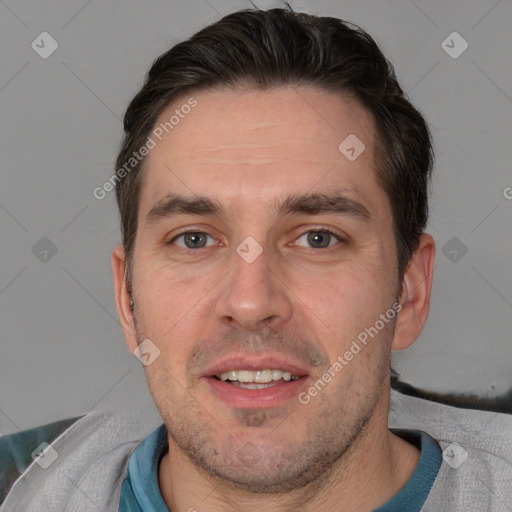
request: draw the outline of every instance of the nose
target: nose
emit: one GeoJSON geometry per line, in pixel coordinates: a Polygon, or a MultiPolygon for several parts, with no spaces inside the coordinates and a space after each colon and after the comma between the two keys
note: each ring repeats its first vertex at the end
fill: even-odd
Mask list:
{"type": "Polygon", "coordinates": [[[226,278],[222,283],[222,287],[215,306],[215,313],[219,321],[232,327],[236,324],[249,331],[256,331],[266,326],[276,327],[287,322],[292,317],[292,303],[290,297],[291,292],[286,285],[284,276],[280,274],[278,266],[272,263],[268,250],[263,249],[262,253],[252,262],[247,261],[234,251],[228,264],[232,267],[226,278]]]}

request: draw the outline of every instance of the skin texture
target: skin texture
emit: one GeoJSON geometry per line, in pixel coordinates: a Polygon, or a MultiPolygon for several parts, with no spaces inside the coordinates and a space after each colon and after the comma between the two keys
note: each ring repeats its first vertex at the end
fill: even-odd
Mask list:
{"type": "MultiPolygon", "coordinates": [[[[405,349],[415,341],[428,317],[435,249],[434,239],[425,232],[405,274],[401,296],[389,200],[375,180],[374,127],[371,115],[354,100],[310,87],[281,87],[270,91],[218,89],[193,94],[198,104],[148,155],[139,207],[139,220],[133,260],[134,320],[124,279],[125,261],[122,245],[115,248],[112,257],[117,305],[128,347],[132,353],[143,339],[150,339],[162,352],[145,370],[148,386],[169,431],[169,451],[159,466],[159,483],[164,500],[173,512],[190,510],[316,510],[372,510],[390,499],[405,483],[418,463],[419,450],[388,431],[390,351],[405,349]],[[271,353],[296,362],[307,372],[297,391],[306,392],[351,345],[353,340],[389,310],[398,298],[402,309],[305,406],[294,396],[269,407],[235,407],[215,395],[203,376],[206,369],[228,354],[259,356],[271,353]],[[365,205],[372,216],[367,224],[354,216],[331,213],[276,216],[275,206],[292,194],[331,193],[335,190],[365,205]],[[180,215],[146,223],[146,215],[170,192],[191,197],[206,196],[217,201],[226,211],[221,215],[180,215]],[[355,161],[349,161],[337,147],[350,134],[355,134],[367,147],[355,161]],[[250,235],[263,251],[252,263],[247,263],[235,250],[250,235]],[[185,230],[206,232],[209,236],[199,239],[201,248],[187,248],[184,237],[175,238],[185,230]],[[331,230],[343,240],[327,237],[326,247],[313,244],[321,229],[331,230]]],[[[163,112],[157,124],[186,102],[189,96],[178,99],[163,112]]]]}

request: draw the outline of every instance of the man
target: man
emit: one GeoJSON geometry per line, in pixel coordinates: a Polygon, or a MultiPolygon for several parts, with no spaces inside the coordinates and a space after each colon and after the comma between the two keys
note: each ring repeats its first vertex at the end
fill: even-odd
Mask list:
{"type": "Polygon", "coordinates": [[[14,485],[1,510],[240,511],[244,510],[407,511],[503,511],[511,508],[512,420],[508,415],[456,409],[393,392],[390,403],[390,351],[407,349],[419,335],[428,317],[435,250],[434,239],[424,231],[428,214],[427,191],[432,165],[431,137],[424,119],[406,99],[389,64],[368,34],[339,20],[295,13],[289,9],[234,12],[155,60],[143,87],[127,109],[124,124],[126,135],[117,161],[116,186],[124,242],[112,254],[116,302],[127,345],[143,362],[149,389],[161,417],[145,418],[141,411],[119,416],[96,412],[74,422],[51,445],[60,456],[45,473],[34,463],[14,485]]]}

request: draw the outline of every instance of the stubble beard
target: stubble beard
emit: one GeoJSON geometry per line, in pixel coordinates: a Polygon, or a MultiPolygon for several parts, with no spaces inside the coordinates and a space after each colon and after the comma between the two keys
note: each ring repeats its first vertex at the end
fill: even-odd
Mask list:
{"type": "Polygon", "coordinates": [[[172,443],[170,457],[176,448],[189,459],[203,476],[223,487],[254,494],[268,494],[289,493],[300,489],[314,492],[319,489],[337,472],[342,479],[347,457],[357,446],[364,436],[377,404],[377,395],[362,409],[361,404],[349,411],[340,406],[334,414],[327,402],[323,410],[314,420],[307,419],[306,434],[296,441],[292,441],[294,432],[286,429],[293,429],[293,416],[300,413],[302,409],[295,409],[287,420],[280,408],[264,409],[239,409],[232,412],[237,424],[248,434],[238,440],[211,418],[197,402],[179,406],[168,396],[164,403],[158,404],[172,443]],[[262,429],[269,433],[261,436],[262,429]],[[354,418],[349,423],[346,418],[354,418]]]}
{"type": "Polygon", "coordinates": [[[167,428],[170,444],[170,466],[176,450],[194,465],[200,474],[216,486],[259,495],[290,493],[302,489],[305,494],[314,493],[332,479],[342,480],[349,475],[351,455],[363,441],[369,424],[377,408],[387,370],[384,365],[373,372],[353,372],[344,379],[342,387],[331,384],[332,388],[325,389],[308,405],[294,406],[292,410],[290,404],[266,409],[233,409],[232,413],[235,425],[221,425],[193,395],[193,390],[176,384],[166,371],[152,372],[150,367],[146,368],[146,376],[151,393],[167,428]],[[297,423],[301,430],[299,438],[295,437],[294,427],[297,423]],[[315,407],[315,411],[306,416],[309,407],[315,407]],[[237,431],[235,436],[230,430],[237,431]]]}

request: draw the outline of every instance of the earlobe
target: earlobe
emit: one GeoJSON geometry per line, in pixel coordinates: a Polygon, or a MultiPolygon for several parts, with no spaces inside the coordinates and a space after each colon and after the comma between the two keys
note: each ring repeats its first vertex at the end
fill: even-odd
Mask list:
{"type": "Polygon", "coordinates": [[[402,291],[400,298],[401,309],[398,317],[392,346],[392,350],[404,350],[413,344],[421,332],[427,320],[429,311],[433,276],[433,268],[435,256],[435,241],[431,235],[425,233],[421,236],[419,246],[412,256],[404,276],[402,291]]]}

